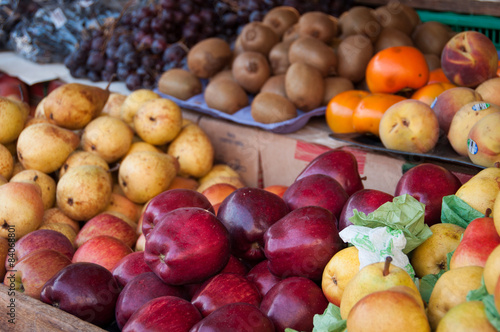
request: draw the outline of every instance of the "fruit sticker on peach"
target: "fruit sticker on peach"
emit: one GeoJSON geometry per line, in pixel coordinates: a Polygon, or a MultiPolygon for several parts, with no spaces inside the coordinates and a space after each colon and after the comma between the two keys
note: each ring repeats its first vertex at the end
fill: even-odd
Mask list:
{"type": "Polygon", "coordinates": [[[473,155],[477,154],[478,152],[478,147],[477,143],[473,140],[469,138],[467,141],[468,149],[469,152],[473,155]]]}
{"type": "Polygon", "coordinates": [[[487,109],[491,106],[490,105],[489,103],[480,102],[472,106],[472,110],[475,111],[479,111],[487,109]]]}

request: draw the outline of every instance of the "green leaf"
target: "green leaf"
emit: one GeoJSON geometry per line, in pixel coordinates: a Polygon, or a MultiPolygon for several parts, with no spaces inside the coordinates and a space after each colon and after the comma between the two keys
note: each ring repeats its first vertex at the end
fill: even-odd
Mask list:
{"type": "Polygon", "coordinates": [[[490,323],[495,327],[497,331],[500,331],[500,315],[497,309],[494,300],[494,296],[491,294],[489,294],[483,298],[482,302],[484,303],[485,307],[486,315],[490,323]]]}
{"type": "Polygon", "coordinates": [[[301,332],[294,329],[290,328],[289,328],[285,328],[285,330],[283,331],[288,332],[301,332]]]}
{"type": "Polygon", "coordinates": [[[323,314],[319,315],[319,314],[314,315],[313,320],[313,326],[314,324],[313,332],[341,332],[345,331],[346,327],[346,320],[341,319],[340,311],[339,307],[331,303],[329,303],[323,314]]]}
{"type": "Polygon", "coordinates": [[[449,270],[450,266],[450,262],[453,255],[455,251],[454,249],[453,251],[448,253],[447,256],[447,261],[446,270],[449,270]]]}
{"type": "Polygon", "coordinates": [[[466,298],[467,301],[482,301],[483,298],[488,295],[488,292],[484,283],[484,279],[482,278],[481,282],[481,286],[478,289],[469,291],[466,298]]]}
{"type": "Polygon", "coordinates": [[[451,223],[457,225],[461,227],[466,228],[469,223],[473,220],[477,218],[484,217],[482,213],[473,208],[460,198],[455,195],[449,195],[442,198],[441,223],[451,223]]]}
{"type": "Polygon", "coordinates": [[[447,271],[446,270],[442,270],[437,274],[430,274],[423,276],[420,280],[419,290],[423,300],[426,303],[428,303],[434,287],[436,283],[441,276],[443,274],[447,271]]]}
{"type": "Polygon", "coordinates": [[[354,209],[353,211],[354,215],[349,220],[355,225],[373,228],[380,227],[388,227],[395,230],[402,230],[407,242],[403,252],[407,254],[414,249],[432,235],[432,232],[427,224],[424,223],[425,205],[419,202],[418,200],[407,194],[399,196],[395,197],[392,202],[385,203],[373,212],[367,215],[354,209]]]}

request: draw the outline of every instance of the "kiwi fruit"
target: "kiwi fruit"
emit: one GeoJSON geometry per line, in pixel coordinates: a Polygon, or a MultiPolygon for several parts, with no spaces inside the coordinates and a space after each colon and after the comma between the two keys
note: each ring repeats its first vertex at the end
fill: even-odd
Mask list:
{"type": "Polygon", "coordinates": [[[229,79],[234,80],[233,74],[231,69],[224,69],[217,73],[209,79],[210,82],[214,81],[218,79],[229,79]]]}
{"type": "Polygon", "coordinates": [[[354,6],[347,11],[343,12],[340,16],[338,20],[338,24],[341,31],[342,32],[341,37],[343,39],[349,35],[358,34],[363,34],[370,38],[372,42],[376,40],[381,30],[380,24],[374,14],[373,9],[365,6],[354,6]]]}
{"type": "Polygon", "coordinates": [[[209,82],[205,90],[204,95],[205,101],[208,107],[215,109],[228,114],[233,114],[239,110],[249,105],[249,97],[241,86],[233,80],[227,79],[219,79],[214,81],[209,82]]]}
{"type": "Polygon", "coordinates": [[[249,51],[258,52],[263,54],[267,56],[269,52],[274,45],[279,42],[280,38],[269,26],[259,21],[253,21],[245,25],[239,35],[241,46],[244,51],[249,51]]]}
{"type": "Polygon", "coordinates": [[[341,42],[337,50],[338,62],[338,75],[346,78],[355,83],[360,81],[364,78],[367,65],[374,54],[373,45],[368,37],[362,34],[356,34],[345,37],[341,42]]]}
{"type": "Polygon", "coordinates": [[[163,73],[160,77],[158,83],[158,90],[163,93],[174,97],[182,100],[186,100],[202,92],[202,85],[200,79],[190,72],[186,70],[179,68],[173,68],[163,73]]]}
{"type": "Polygon", "coordinates": [[[338,24],[337,20],[333,19],[332,20],[332,16],[320,11],[312,11],[304,13],[300,17],[298,23],[298,32],[300,36],[309,36],[320,40],[326,43],[330,43],[337,35],[338,29],[338,24]]]}
{"type": "Polygon", "coordinates": [[[297,111],[293,103],[286,98],[280,95],[269,92],[261,92],[256,95],[251,104],[251,116],[256,122],[268,124],[281,122],[295,118],[297,115],[297,111]]]}
{"type": "Polygon", "coordinates": [[[412,38],[416,47],[424,54],[429,53],[435,54],[441,56],[442,50],[453,34],[452,29],[448,26],[440,22],[434,21],[428,21],[418,25],[414,30],[412,34],[412,38]]]}
{"type": "Polygon", "coordinates": [[[299,109],[306,112],[310,111],[320,106],[323,100],[324,94],[324,80],[319,70],[314,67],[302,62],[297,62],[290,65],[285,75],[285,89],[288,99],[299,109]]]}
{"type": "Polygon", "coordinates": [[[270,76],[266,82],[265,82],[260,91],[261,92],[269,92],[280,95],[284,97],[288,97],[286,96],[285,85],[285,74],[282,74],[278,75],[270,76]]]}
{"type": "Polygon", "coordinates": [[[423,55],[426,61],[430,71],[441,67],[441,58],[435,54],[432,54],[428,53],[423,55]]]}
{"type": "Polygon", "coordinates": [[[282,40],[280,41],[292,41],[298,38],[299,37],[299,33],[298,28],[299,30],[298,22],[287,29],[282,36],[282,40]]]}
{"type": "Polygon", "coordinates": [[[286,30],[299,21],[300,14],[296,8],[289,6],[278,6],[273,8],[268,12],[265,15],[262,20],[262,22],[270,27],[276,34],[280,38],[282,37],[286,30]]]}
{"type": "Polygon", "coordinates": [[[318,69],[321,73],[323,77],[329,76],[335,74],[337,69],[337,57],[334,50],[322,41],[316,38],[308,36],[301,36],[290,45],[288,57],[290,63],[303,62],[308,64],[318,69]]]}
{"type": "Polygon", "coordinates": [[[195,44],[189,51],[187,55],[187,64],[188,68],[196,77],[203,78],[208,78],[224,68],[230,61],[232,57],[232,52],[229,44],[221,38],[215,37],[211,37],[203,40],[195,44]]]}
{"type": "Polygon", "coordinates": [[[351,80],[343,77],[337,76],[332,77],[326,77],[324,80],[324,84],[325,88],[323,101],[321,105],[327,105],[331,99],[340,93],[345,91],[354,89],[354,85],[351,80]]]}
{"type": "Polygon", "coordinates": [[[414,29],[417,25],[421,23],[421,21],[420,17],[418,13],[414,8],[410,6],[399,2],[399,6],[401,7],[401,10],[405,12],[406,16],[408,19],[413,28],[414,29]]]}
{"type": "Polygon", "coordinates": [[[377,19],[381,26],[384,28],[388,27],[397,29],[398,30],[409,36],[413,30],[414,26],[412,24],[403,8],[399,6],[399,2],[395,2],[394,4],[385,5],[377,7],[374,11],[374,15],[377,19]]]}
{"type": "Polygon", "coordinates": [[[376,53],[382,50],[390,47],[399,46],[414,46],[413,41],[410,36],[403,32],[395,28],[391,27],[386,27],[382,29],[382,30],[374,44],[374,52],[376,53]]]}
{"type": "Polygon", "coordinates": [[[262,53],[251,51],[245,51],[237,56],[234,60],[232,66],[232,73],[235,80],[243,89],[252,94],[257,93],[269,77],[271,72],[269,63],[266,57],[262,53]]]}
{"type": "Polygon", "coordinates": [[[288,68],[290,64],[289,57],[289,52],[290,46],[294,40],[286,40],[288,41],[283,41],[276,44],[270,51],[268,57],[271,69],[274,75],[284,74],[288,68]]]}

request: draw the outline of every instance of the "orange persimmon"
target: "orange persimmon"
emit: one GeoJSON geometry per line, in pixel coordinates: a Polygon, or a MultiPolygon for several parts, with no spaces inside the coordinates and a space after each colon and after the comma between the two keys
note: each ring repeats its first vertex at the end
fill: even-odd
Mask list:
{"type": "Polygon", "coordinates": [[[416,48],[411,46],[396,46],[384,49],[375,54],[370,60],[366,69],[366,80],[369,90],[373,93],[396,93],[402,90],[413,89],[417,89],[427,84],[429,77],[429,68],[422,52],[416,48]]]}
{"type": "Polygon", "coordinates": [[[354,133],[356,132],[353,126],[353,114],[354,110],[360,101],[370,93],[362,90],[347,90],[336,95],[328,102],[325,114],[326,122],[331,130],[335,133],[354,133]]]}
{"type": "Polygon", "coordinates": [[[407,99],[399,95],[383,93],[373,93],[375,94],[370,94],[362,99],[358,104],[353,113],[353,125],[356,132],[361,133],[371,133],[379,137],[379,123],[382,116],[389,107],[398,102],[407,99]]]}
{"type": "Polygon", "coordinates": [[[424,86],[417,90],[412,94],[411,99],[419,100],[425,103],[430,106],[439,95],[444,91],[451,88],[457,87],[454,83],[439,82],[431,83],[424,86]]]}
{"type": "Polygon", "coordinates": [[[438,82],[447,83],[451,83],[447,77],[445,75],[442,69],[443,68],[437,68],[429,72],[429,79],[427,84],[438,83],[438,82]]]}

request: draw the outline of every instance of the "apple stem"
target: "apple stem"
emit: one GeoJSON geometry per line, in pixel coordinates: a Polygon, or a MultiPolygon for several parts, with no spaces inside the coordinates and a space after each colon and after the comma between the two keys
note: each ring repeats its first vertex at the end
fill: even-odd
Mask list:
{"type": "Polygon", "coordinates": [[[383,272],[383,276],[387,276],[389,274],[389,270],[390,264],[392,260],[392,257],[391,256],[387,256],[385,260],[385,262],[383,272]]]}
{"type": "Polygon", "coordinates": [[[500,168],[500,161],[499,163],[498,161],[494,163],[493,167],[498,168],[500,168]]]}
{"type": "Polygon", "coordinates": [[[485,217],[488,217],[486,218],[490,217],[492,211],[491,208],[487,208],[485,212],[485,217]]]}

